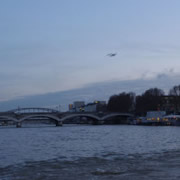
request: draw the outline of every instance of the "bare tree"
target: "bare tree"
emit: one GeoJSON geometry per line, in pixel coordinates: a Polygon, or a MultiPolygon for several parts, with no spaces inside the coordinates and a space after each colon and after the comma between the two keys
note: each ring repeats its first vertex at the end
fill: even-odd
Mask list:
{"type": "Polygon", "coordinates": [[[180,85],[176,85],[178,86],[174,86],[171,90],[170,88],[169,94],[170,96],[174,96],[173,101],[174,107],[174,111],[177,112],[179,111],[180,107],[180,85]]]}
{"type": "Polygon", "coordinates": [[[171,90],[170,88],[169,95],[176,96],[180,96],[180,85],[176,86],[174,86],[171,90]]]}
{"type": "Polygon", "coordinates": [[[155,111],[159,110],[160,104],[161,106],[162,96],[164,96],[164,91],[160,89],[156,88],[152,88],[147,90],[143,93],[143,94],[136,97],[136,114],[141,115],[145,115],[147,111],[155,111]]]}
{"type": "Polygon", "coordinates": [[[133,93],[127,93],[123,92],[123,93],[118,94],[120,95],[115,95],[111,96],[108,102],[108,106],[107,106],[109,111],[114,112],[133,112],[134,108],[135,98],[135,94],[133,93]]]}

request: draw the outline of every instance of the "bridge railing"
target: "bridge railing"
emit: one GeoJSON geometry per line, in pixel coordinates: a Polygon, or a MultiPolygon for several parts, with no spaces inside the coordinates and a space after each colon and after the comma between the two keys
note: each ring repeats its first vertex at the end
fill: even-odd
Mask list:
{"type": "Polygon", "coordinates": [[[60,113],[60,111],[54,109],[46,108],[39,108],[34,107],[30,108],[19,108],[10,110],[5,113],[14,113],[18,114],[25,113],[60,113]]]}

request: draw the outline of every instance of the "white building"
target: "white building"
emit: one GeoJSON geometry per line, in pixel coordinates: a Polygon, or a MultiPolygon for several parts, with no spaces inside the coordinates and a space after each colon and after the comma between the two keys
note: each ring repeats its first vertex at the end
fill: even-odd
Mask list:
{"type": "Polygon", "coordinates": [[[95,112],[99,111],[100,107],[101,107],[106,105],[106,101],[95,101],[92,103],[90,103],[84,106],[84,111],[87,112],[95,112]]]}
{"type": "Polygon", "coordinates": [[[84,111],[87,112],[96,112],[96,110],[97,104],[93,103],[90,103],[85,106],[84,107],[84,111]]]}
{"type": "Polygon", "coordinates": [[[69,111],[72,112],[93,112],[102,111],[103,107],[107,106],[106,105],[106,101],[94,101],[93,103],[89,103],[85,105],[84,101],[76,101],[72,104],[69,104],[69,111]]]}
{"type": "Polygon", "coordinates": [[[81,108],[85,106],[85,102],[83,101],[76,101],[74,102],[72,103],[74,104],[69,104],[69,111],[72,112],[80,112],[84,109],[81,108]]]}

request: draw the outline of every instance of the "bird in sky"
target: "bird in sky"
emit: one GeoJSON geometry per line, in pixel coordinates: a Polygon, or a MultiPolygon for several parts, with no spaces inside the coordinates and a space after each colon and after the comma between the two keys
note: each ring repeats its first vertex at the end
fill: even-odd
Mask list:
{"type": "Polygon", "coordinates": [[[106,55],[110,57],[114,57],[118,54],[116,53],[110,53],[106,55]]]}

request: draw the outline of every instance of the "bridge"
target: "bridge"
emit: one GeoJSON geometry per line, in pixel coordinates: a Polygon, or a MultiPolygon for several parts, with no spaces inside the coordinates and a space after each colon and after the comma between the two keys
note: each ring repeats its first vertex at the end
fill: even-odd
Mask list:
{"type": "Polygon", "coordinates": [[[47,108],[38,108],[32,107],[34,108],[21,108],[15,109],[8,111],[4,112],[0,112],[0,124],[6,124],[10,121],[18,127],[21,127],[23,122],[26,121],[30,120],[32,121],[43,120],[47,119],[55,123],[56,126],[62,126],[63,122],[69,119],[80,118],[85,118],[90,119],[92,124],[102,124],[112,118],[119,117],[124,118],[126,122],[128,118],[133,116],[132,114],[126,113],[107,113],[87,112],[61,112],[53,109],[47,108]]]}

